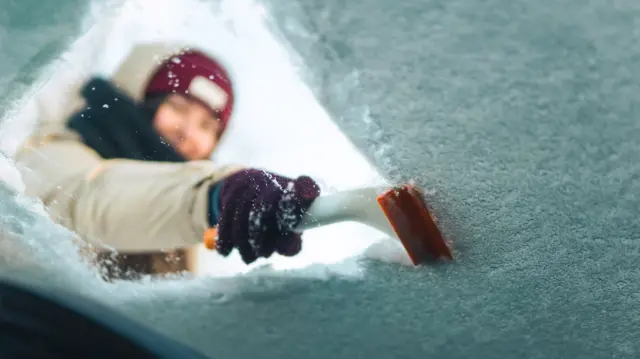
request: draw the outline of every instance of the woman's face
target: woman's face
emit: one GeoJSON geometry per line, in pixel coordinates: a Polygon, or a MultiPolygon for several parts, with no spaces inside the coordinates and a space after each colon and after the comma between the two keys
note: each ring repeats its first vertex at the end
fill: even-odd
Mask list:
{"type": "Polygon", "coordinates": [[[203,160],[209,158],[216,146],[221,123],[204,105],[190,98],[176,94],[170,94],[158,108],[153,121],[154,129],[179,153],[188,160],[203,160]]]}

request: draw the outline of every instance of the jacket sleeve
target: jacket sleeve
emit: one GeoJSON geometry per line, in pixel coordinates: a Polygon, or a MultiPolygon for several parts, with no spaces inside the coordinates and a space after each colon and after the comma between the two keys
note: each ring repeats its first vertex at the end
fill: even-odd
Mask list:
{"type": "Polygon", "coordinates": [[[26,193],[40,198],[56,221],[79,234],[86,241],[110,247],[119,251],[144,252],[191,246],[202,242],[203,235],[208,227],[208,189],[210,185],[239,169],[239,166],[217,166],[210,161],[202,161],[183,163],[166,163],[124,160],[104,160],[91,149],[75,139],[53,140],[32,148],[25,147],[16,157],[26,188],[26,193]]]}

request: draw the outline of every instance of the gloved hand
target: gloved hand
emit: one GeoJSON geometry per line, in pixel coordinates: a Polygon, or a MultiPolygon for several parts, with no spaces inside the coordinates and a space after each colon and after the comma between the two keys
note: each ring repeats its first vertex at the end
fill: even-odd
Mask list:
{"type": "Polygon", "coordinates": [[[250,264],[260,257],[268,258],[275,252],[287,256],[293,256],[300,252],[302,244],[300,234],[293,231],[316,198],[320,195],[320,190],[316,182],[309,177],[303,176],[293,179],[257,169],[248,169],[237,172],[225,179],[211,191],[212,210],[215,214],[217,225],[216,251],[224,256],[229,255],[233,249],[237,248],[244,262],[250,264]]]}

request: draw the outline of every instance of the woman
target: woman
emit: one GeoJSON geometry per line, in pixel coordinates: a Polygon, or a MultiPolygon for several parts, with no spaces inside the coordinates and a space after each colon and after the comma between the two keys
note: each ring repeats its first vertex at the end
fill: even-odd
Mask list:
{"type": "MultiPolygon", "coordinates": [[[[203,235],[210,228],[217,227],[216,251],[225,256],[236,248],[245,263],[251,263],[260,257],[268,257],[275,252],[292,257],[302,249],[300,235],[291,231],[320,192],[317,184],[307,176],[292,179],[265,171],[237,166],[219,166],[208,159],[231,120],[234,103],[233,85],[225,68],[215,59],[200,51],[163,44],[144,44],[134,48],[109,80],[94,77],[85,83],[73,115],[69,118],[46,120],[16,155],[16,160],[26,185],[26,193],[40,197],[55,220],[79,234],[86,242],[112,248],[121,253],[160,253],[164,250],[189,248],[202,242],[203,235]]],[[[137,271],[158,272],[147,265],[137,271]]]]}

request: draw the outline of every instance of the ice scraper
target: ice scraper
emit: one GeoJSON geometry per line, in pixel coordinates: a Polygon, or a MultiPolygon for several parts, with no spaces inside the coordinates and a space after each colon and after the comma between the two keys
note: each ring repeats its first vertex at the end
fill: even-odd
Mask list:
{"type": "MultiPolygon", "coordinates": [[[[296,229],[300,232],[318,227],[346,221],[355,221],[376,229],[387,235],[400,241],[405,249],[414,265],[433,262],[439,259],[453,259],[452,253],[437,226],[418,188],[413,185],[408,184],[382,190],[375,187],[370,187],[338,192],[321,196],[316,199],[296,229]]],[[[204,243],[207,248],[215,250],[215,228],[205,234],[204,243]]]]}

